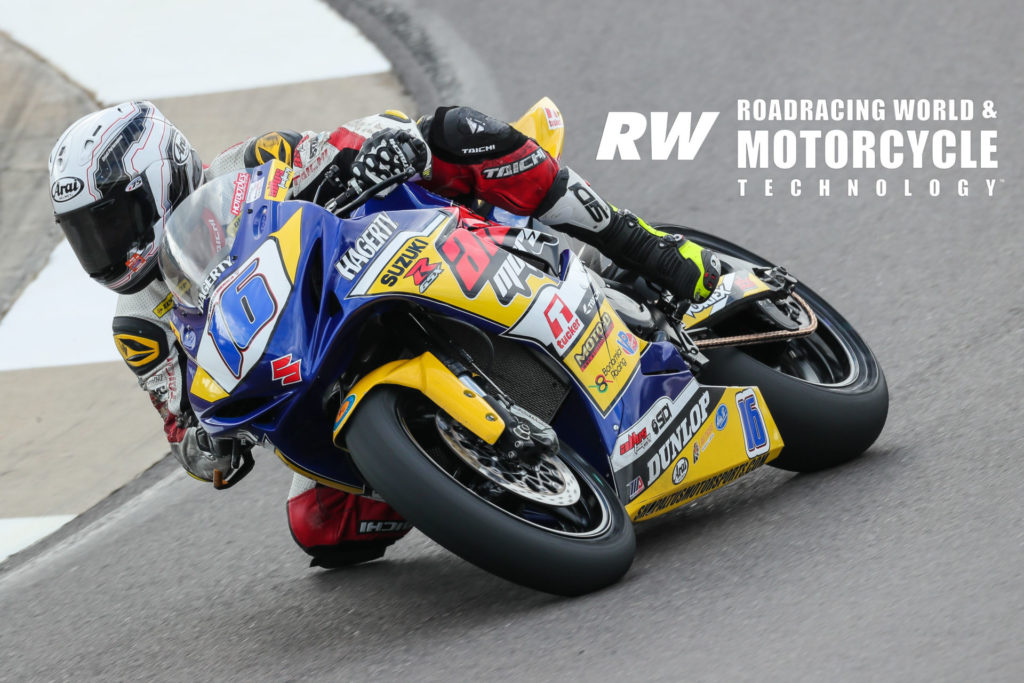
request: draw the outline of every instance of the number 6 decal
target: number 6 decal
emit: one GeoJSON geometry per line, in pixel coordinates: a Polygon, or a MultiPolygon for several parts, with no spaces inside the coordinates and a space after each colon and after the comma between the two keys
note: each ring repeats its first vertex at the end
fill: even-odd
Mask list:
{"type": "Polygon", "coordinates": [[[268,240],[244,263],[233,273],[223,276],[210,298],[207,328],[197,353],[197,362],[225,391],[230,392],[259,362],[273,337],[275,324],[285,307],[293,288],[274,240],[268,240]]]}
{"type": "Polygon", "coordinates": [[[233,282],[220,292],[218,299],[213,303],[214,309],[208,332],[225,364],[236,378],[240,378],[243,365],[243,355],[259,332],[277,316],[277,303],[263,274],[256,271],[260,261],[257,257],[236,277],[237,285],[233,282]]]}

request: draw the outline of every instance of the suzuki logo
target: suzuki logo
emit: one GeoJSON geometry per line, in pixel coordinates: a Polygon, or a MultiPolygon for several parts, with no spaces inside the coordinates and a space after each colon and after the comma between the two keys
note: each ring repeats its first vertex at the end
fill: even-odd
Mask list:
{"type": "Polygon", "coordinates": [[[292,354],[275,359],[271,362],[272,370],[272,380],[279,381],[285,386],[297,383],[301,381],[300,360],[292,360],[292,354]]]}

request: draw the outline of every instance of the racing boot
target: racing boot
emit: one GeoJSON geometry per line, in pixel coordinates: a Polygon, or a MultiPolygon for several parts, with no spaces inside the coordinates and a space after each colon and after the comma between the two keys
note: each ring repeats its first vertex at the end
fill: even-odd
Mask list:
{"type": "Polygon", "coordinates": [[[559,172],[545,198],[534,214],[535,218],[554,228],[597,248],[619,266],[635,272],[671,293],[676,300],[700,303],[708,299],[719,283],[720,265],[717,255],[680,235],[657,230],[630,212],[617,209],[601,199],[585,181],[571,169],[563,167],[559,172]]]}
{"type": "Polygon", "coordinates": [[[406,535],[412,526],[385,502],[345,492],[322,485],[295,473],[287,504],[289,528],[295,541],[311,558],[310,567],[337,568],[371,561],[382,557],[388,547],[406,535]]]}

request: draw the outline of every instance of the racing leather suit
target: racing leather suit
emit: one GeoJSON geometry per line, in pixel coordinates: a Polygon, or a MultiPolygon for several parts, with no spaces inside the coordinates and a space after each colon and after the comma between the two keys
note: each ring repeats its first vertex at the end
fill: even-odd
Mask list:
{"type": "MultiPolygon", "coordinates": [[[[611,246],[594,239],[619,213],[602,200],[576,172],[562,166],[533,141],[506,123],[466,107],[443,107],[417,123],[395,110],[359,119],[327,133],[276,131],[241,142],[214,158],[205,172],[206,179],[279,159],[296,170],[289,197],[324,202],[341,190],[316,192],[327,177],[339,187],[352,177],[347,173],[366,139],[380,130],[401,129],[425,141],[432,157],[418,182],[434,192],[459,200],[480,199],[517,215],[533,215],[549,225],[598,246],[611,246]]],[[[112,326],[116,345],[163,419],[166,436],[176,457],[194,475],[201,445],[192,437],[196,421],[188,405],[184,355],[165,319],[173,301],[163,280],[157,280],[138,293],[120,296],[112,326]]],[[[313,565],[337,566],[381,557],[386,547],[407,533],[410,527],[387,503],[325,487],[295,473],[287,504],[289,525],[295,541],[313,557],[313,565]]]]}

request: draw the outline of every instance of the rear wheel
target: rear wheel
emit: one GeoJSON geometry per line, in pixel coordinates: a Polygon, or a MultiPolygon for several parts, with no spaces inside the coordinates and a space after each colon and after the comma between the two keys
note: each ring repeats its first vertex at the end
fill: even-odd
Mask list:
{"type": "MultiPolygon", "coordinates": [[[[711,362],[701,371],[700,381],[713,384],[754,385],[759,386],[785,442],[781,456],[770,464],[780,468],[802,472],[816,471],[843,463],[863,453],[876,439],[884,426],[888,409],[888,392],[884,375],[873,353],[850,324],[821,297],[801,282],[795,289],[818,316],[818,329],[809,336],[772,343],[707,350],[705,354],[711,362]]],[[[718,237],[679,226],[657,226],[663,230],[681,232],[703,246],[763,266],[773,265],[756,254],[718,237]]],[[[743,322],[734,318],[727,321],[732,331],[743,322]]]]}
{"type": "Polygon", "coordinates": [[[383,386],[370,393],[353,416],[347,432],[348,448],[363,477],[399,512],[432,539],[468,561],[503,578],[539,590],[562,595],[578,595],[596,590],[617,581],[630,567],[636,547],[632,524],[614,493],[595,470],[563,444],[555,456],[543,456],[531,465],[501,459],[486,445],[416,392],[383,386]]]}

